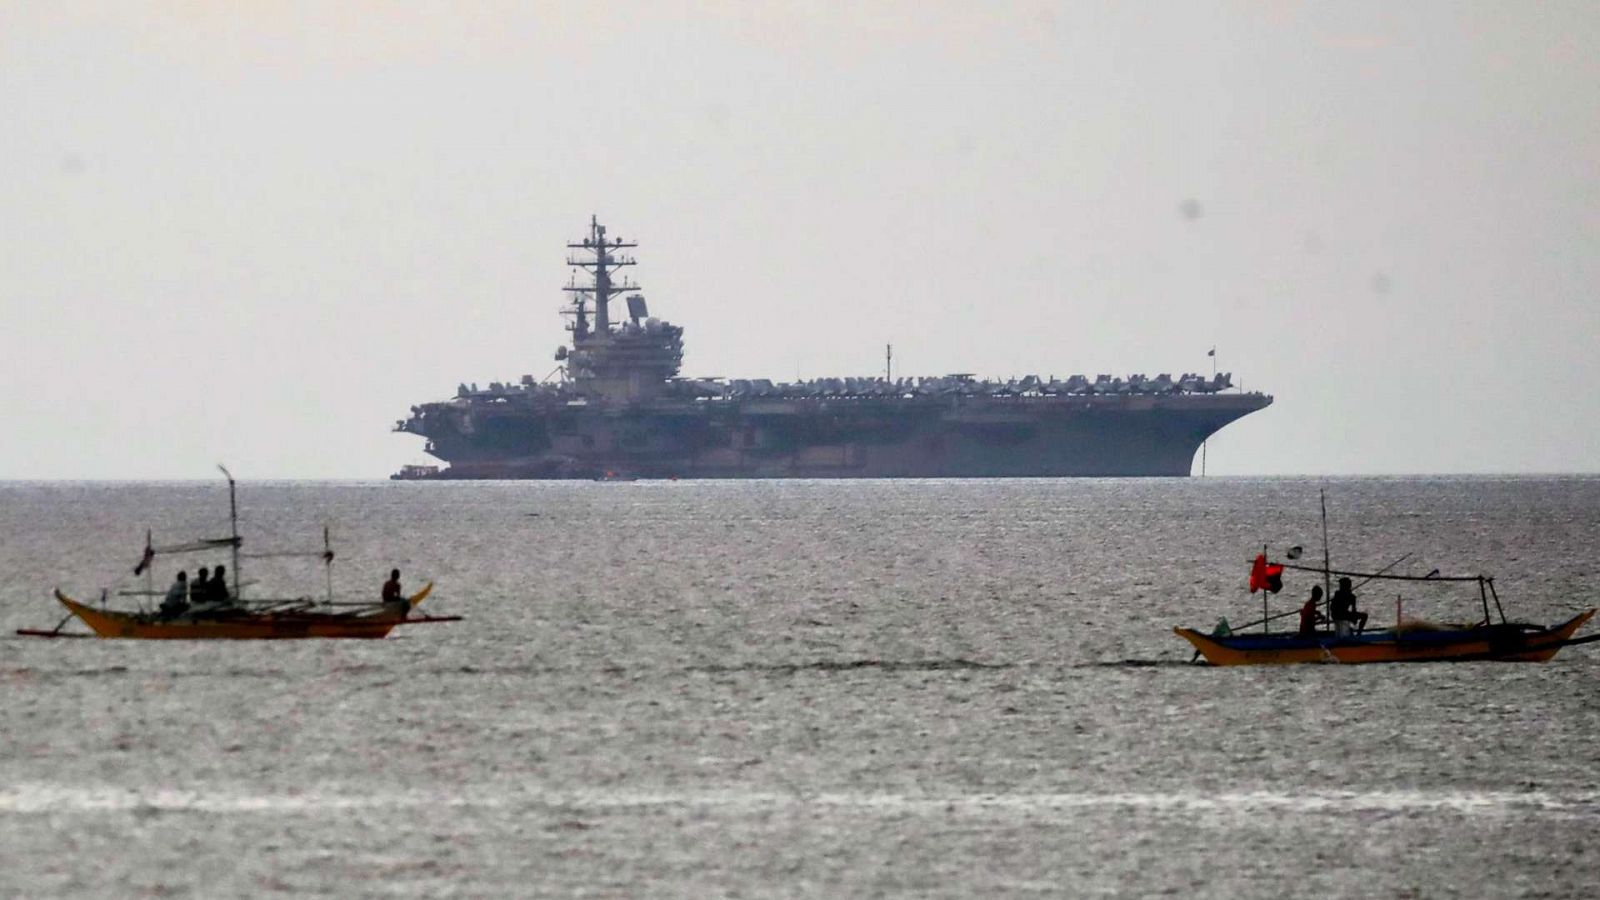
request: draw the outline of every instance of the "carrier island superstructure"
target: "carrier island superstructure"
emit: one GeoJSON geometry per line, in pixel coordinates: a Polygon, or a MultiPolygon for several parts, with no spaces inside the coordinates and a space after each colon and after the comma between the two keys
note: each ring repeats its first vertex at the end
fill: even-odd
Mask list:
{"type": "Polygon", "coordinates": [[[416,405],[394,430],[424,436],[426,451],[449,467],[410,466],[401,476],[496,479],[1111,476],[1187,476],[1202,442],[1226,424],[1272,403],[1270,395],[1233,391],[1229,375],[1024,377],[995,382],[963,374],[927,377],[839,377],[777,383],[767,379],[681,378],[684,328],[651,316],[639,287],[622,273],[636,262],[628,252],[638,245],[608,236],[605,227],[592,218],[587,236],[569,246],[569,264],[583,274],[565,287],[571,342],[556,351],[558,380],[461,385],[452,399],[416,405]],[[625,303],[626,319],[613,321],[612,301],[625,303]]]}

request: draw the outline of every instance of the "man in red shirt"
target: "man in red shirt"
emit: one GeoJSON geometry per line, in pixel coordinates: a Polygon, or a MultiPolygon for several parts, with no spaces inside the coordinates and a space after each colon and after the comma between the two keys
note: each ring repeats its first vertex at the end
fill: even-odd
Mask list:
{"type": "Polygon", "coordinates": [[[1319,610],[1323,595],[1323,588],[1319,586],[1314,586],[1309,598],[1301,608],[1300,613],[1299,635],[1304,636],[1314,635],[1317,622],[1320,617],[1319,610]]]}

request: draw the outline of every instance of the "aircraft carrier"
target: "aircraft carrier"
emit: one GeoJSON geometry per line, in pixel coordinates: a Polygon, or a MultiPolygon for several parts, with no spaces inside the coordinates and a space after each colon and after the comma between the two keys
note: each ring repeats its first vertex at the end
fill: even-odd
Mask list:
{"type": "Polygon", "coordinates": [[[1229,422],[1270,405],[1272,396],[1232,390],[1230,375],[1021,377],[997,382],[965,374],[893,378],[886,347],[886,372],[880,377],[820,378],[777,383],[767,379],[681,378],[684,328],[651,316],[639,286],[622,275],[637,244],[607,237],[606,228],[592,218],[587,237],[569,245],[569,264],[584,274],[567,285],[570,346],[558,347],[553,379],[461,385],[451,399],[417,405],[394,429],[426,438],[425,451],[449,466],[407,466],[396,478],[523,479],[1188,476],[1202,442],[1229,422]],[[627,318],[613,322],[611,301],[624,300],[627,318]]]}

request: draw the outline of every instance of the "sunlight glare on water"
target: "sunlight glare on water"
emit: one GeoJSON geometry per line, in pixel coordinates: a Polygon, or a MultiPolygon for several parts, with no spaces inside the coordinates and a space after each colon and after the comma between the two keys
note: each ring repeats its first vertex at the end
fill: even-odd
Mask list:
{"type": "MultiPolygon", "coordinates": [[[[954,897],[1182,893],[1247,897],[1375,895],[1586,896],[1600,857],[1600,704],[1593,702],[1600,658],[1593,645],[1567,649],[1553,663],[1233,669],[1196,668],[1171,626],[1251,621],[1262,604],[1243,590],[1249,559],[1265,545],[1321,551],[1316,480],[1196,480],[660,483],[241,483],[246,548],[320,548],[323,524],[335,535],[335,591],[341,598],[372,597],[393,565],[409,587],[437,581],[428,608],[466,621],[404,629],[383,642],[185,643],[8,639],[0,673],[0,888],[17,895],[233,894],[742,896],[911,894],[954,897]]],[[[1600,478],[1371,478],[1328,481],[1333,562],[1372,569],[1410,552],[1404,571],[1489,572],[1514,617],[1549,624],[1597,603],[1600,478]]],[[[59,618],[49,588],[97,599],[101,588],[127,587],[148,526],[160,544],[226,530],[225,487],[194,484],[0,484],[0,626],[51,628],[59,618]]],[[[291,559],[245,560],[254,590],[322,595],[321,567],[291,559]]],[[[1404,588],[1408,614],[1471,617],[1478,599],[1404,588]]],[[[1372,585],[1361,596],[1376,621],[1392,617],[1395,590],[1372,585]]],[[[1291,575],[1272,612],[1295,609],[1315,577],[1291,575]]]]}

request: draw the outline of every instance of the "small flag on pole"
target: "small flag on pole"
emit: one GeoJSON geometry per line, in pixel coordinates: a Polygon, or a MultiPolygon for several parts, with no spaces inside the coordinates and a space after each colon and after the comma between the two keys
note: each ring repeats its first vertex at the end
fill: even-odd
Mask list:
{"type": "Polygon", "coordinates": [[[1216,352],[1215,346],[1208,351],[1207,356],[1210,357],[1214,357],[1216,352]]]}
{"type": "Polygon", "coordinates": [[[154,559],[155,554],[153,549],[148,543],[144,550],[141,559],[134,569],[132,573],[136,576],[142,574],[150,567],[154,559]]]}

